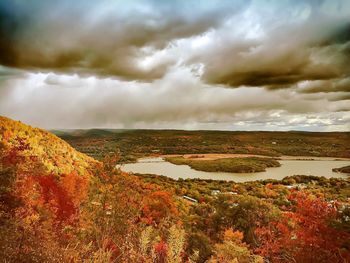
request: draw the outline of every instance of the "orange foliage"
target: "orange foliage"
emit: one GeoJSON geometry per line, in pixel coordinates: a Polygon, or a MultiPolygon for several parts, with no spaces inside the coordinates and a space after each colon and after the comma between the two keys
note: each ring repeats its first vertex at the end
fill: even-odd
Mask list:
{"type": "Polygon", "coordinates": [[[76,207],[78,207],[82,201],[86,199],[88,191],[89,185],[89,181],[84,177],[80,176],[75,172],[73,172],[66,175],[63,175],[61,179],[61,183],[62,187],[66,192],[71,199],[73,203],[76,207]]]}
{"type": "Polygon", "coordinates": [[[231,228],[230,228],[226,230],[225,229],[224,236],[224,240],[231,241],[233,241],[241,243],[244,237],[243,233],[239,231],[235,231],[231,228]]]}

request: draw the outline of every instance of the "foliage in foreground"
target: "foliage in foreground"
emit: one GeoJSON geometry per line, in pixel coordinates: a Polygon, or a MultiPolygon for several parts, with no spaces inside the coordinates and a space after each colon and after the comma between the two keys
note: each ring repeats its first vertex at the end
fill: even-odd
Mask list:
{"type": "Polygon", "coordinates": [[[247,183],[222,182],[207,180],[178,180],[156,176],[132,176],[114,169],[117,159],[107,159],[102,163],[95,162],[69,148],[71,155],[60,157],[60,147],[49,148],[56,143],[42,133],[35,138],[37,132],[26,126],[26,132],[19,132],[23,124],[10,123],[16,132],[3,136],[8,129],[2,129],[0,147],[0,258],[6,262],[136,262],[163,263],[192,262],[262,262],[267,260],[271,262],[350,262],[350,211],[349,207],[350,189],[349,180],[297,176],[278,181],[251,182],[247,183]],[[191,203],[182,199],[183,194],[198,199],[198,203],[191,203]],[[70,160],[64,160],[76,155],[76,165],[70,160]],[[47,142],[36,150],[41,141],[47,142]]]}

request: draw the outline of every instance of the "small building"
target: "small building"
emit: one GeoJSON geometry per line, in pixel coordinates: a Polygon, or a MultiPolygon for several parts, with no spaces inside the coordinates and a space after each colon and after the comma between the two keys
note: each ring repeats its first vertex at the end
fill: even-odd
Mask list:
{"type": "Polygon", "coordinates": [[[195,199],[184,195],[183,197],[184,199],[194,203],[198,203],[199,202],[195,199]]]}
{"type": "Polygon", "coordinates": [[[221,191],[219,190],[212,190],[211,193],[211,195],[217,195],[221,193],[221,191]]]}

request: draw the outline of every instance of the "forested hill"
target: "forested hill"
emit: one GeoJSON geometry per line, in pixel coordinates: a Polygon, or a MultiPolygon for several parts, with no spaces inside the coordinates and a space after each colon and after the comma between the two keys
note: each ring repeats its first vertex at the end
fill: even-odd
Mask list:
{"type": "Polygon", "coordinates": [[[32,127],[17,121],[12,120],[8,118],[0,116],[0,144],[1,154],[10,153],[15,154],[14,151],[22,157],[30,157],[31,160],[35,159],[37,164],[40,163],[44,172],[56,174],[68,174],[74,171],[75,172],[81,175],[89,175],[91,166],[97,163],[94,159],[84,154],[77,151],[64,141],[53,134],[41,129],[32,127]]]}
{"type": "Polygon", "coordinates": [[[161,191],[159,186],[145,183],[137,177],[123,173],[115,168],[116,159],[107,159],[101,163],[74,149],[61,139],[43,130],[0,116],[0,262],[7,262],[115,262],[179,262],[184,246],[184,232],[182,228],[177,205],[180,201],[169,192],[161,191]],[[172,244],[175,238],[181,242],[172,244]],[[171,257],[171,261],[165,261],[165,257],[171,257]],[[164,253],[166,247],[168,255],[164,253]]]}

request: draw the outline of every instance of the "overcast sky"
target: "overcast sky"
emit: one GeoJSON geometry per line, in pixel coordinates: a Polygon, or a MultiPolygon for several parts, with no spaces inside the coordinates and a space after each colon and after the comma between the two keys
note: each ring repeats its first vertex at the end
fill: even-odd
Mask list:
{"type": "Polygon", "coordinates": [[[121,0],[77,1],[65,0],[56,1],[46,0],[0,0],[0,114],[37,126],[50,129],[79,128],[161,128],[192,129],[350,131],[350,0],[345,0],[195,0],[171,1],[153,0],[143,1],[121,0]]]}

